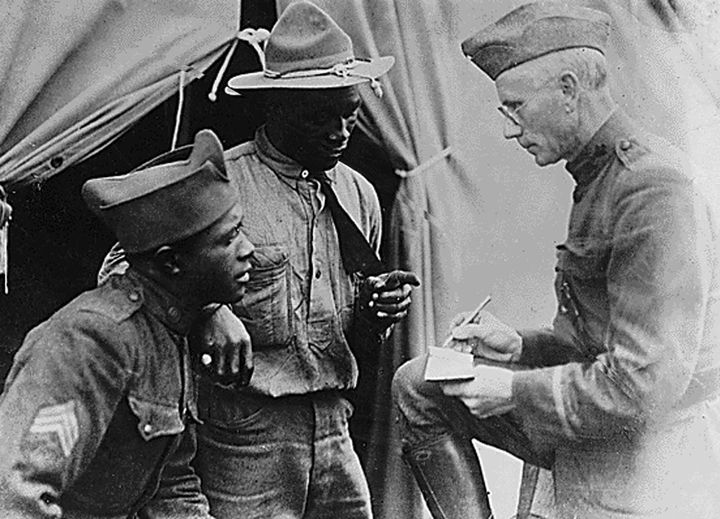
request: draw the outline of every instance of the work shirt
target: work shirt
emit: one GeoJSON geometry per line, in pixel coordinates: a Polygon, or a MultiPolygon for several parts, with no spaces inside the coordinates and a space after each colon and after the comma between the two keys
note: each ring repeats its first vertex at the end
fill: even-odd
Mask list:
{"type": "Polygon", "coordinates": [[[0,402],[0,516],[50,518],[64,518],[126,517],[135,513],[148,518],[210,518],[207,502],[200,490],[199,480],[189,466],[195,450],[194,428],[189,424],[196,412],[195,393],[185,336],[197,313],[184,308],[173,296],[131,268],[124,275],[112,275],[104,285],[82,294],[28,334],[16,356],[0,402]]]}
{"type": "MultiPolygon", "coordinates": [[[[299,163],[284,155],[271,145],[262,126],[252,140],[226,151],[226,166],[229,174],[234,176],[240,187],[241,205],[244,209],[243,230],[255,246],[254,263],[243,299],[235,305],[236,314],[242,319],[252,339],[255,369],[250,385],[252,391],[277,396],[333,389],[347,389],[355,386],[359,370],[347,341],[355,315],[355,302],[360,280],[344,270],[334,223],[319,185],[299,163]]],[[[380,205],[371,184],[348,166],[340,163],[326,172],[341,204],[376,251],[379,247],[381,228],[380,205]]]]}
{"type": "Polygon", "coordinates": [[[555,289],[559,305],[552,329],[524,332],[520,363],[541,368],[513,373],[513,398],[518,416],[558,446],[555,470],[556,490],[583,487],[575,497],[583,502],[572,509],[595,509],[593,517],[631,517],[666,509],[659,504],[676,491],[690,499],[698,492],[698,506],[711,506],[708,480],[720,481],[720,416],[717,397],[720,381],[720,228],[699,175],[676,148],[636,128],[621,112],[614,113],[567,168],[576,182],[566,242],[558,246],[555,289]],[[698,480],[676,470],[680,465],[698,480]],[[679,480],[689,488],[679,492],[679,480]]]}

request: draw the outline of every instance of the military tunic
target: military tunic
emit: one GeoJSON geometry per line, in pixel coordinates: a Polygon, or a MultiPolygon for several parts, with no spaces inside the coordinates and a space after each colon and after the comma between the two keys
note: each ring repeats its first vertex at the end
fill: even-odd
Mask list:
{"type": "Polygon", "coordinates": [[[196,413],[195,394],[185,336],[195,315],[157,285],[132,269],[122,275],[115,275],[99,288],[85,292],[29,333],[17,354],[0,403],[0,517],[75,518],[113,517],[182,518],[210,518],[207,502],[200,490],[199,480],[188,464],[196,451],[192,416],[196,413]]]}
{"type": "Polygon", "coordinates": [[[717,399],[720,380],[720,230],[716,216],[693,169],[672,146],[637,129],[622,113],[615,112],[567,168],[576,181],[567,240],[557,247],[556,288],[558,311],[551,330],[523,332],[522,364],[540,368],[513,374],[513,397],[524,426],[555,445],[554,475],[557,501],[570,517],[580,509],[586,513],[577,517],[716,517],[720,508],[720,412],[717,399]]]}

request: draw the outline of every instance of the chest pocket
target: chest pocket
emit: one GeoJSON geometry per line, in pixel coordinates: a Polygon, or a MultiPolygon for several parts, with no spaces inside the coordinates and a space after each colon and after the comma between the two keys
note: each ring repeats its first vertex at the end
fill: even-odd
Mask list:
{"type": "Polygon", "coordinates": [[[138,419],[138,432],[145,441],[149,441],[162,436],[173,436],[178,435],[184,431],[184,424],[177,405],[173,406],[162,404],[141,399],[129,394],[128,399],[129,406],[132,412],[138,419]]]}
{"type": "Polygon", "coordinates": [[[555,288],[558,302],[558,319],[555,323],[579,341],[585,354],[593,356],[604,351],[604,335],[609,316],[606,282],[606,273],[608,252],[600,243],[590,247],[577,246],[569,242],[557,247],[557,259],[555,288]],[[568,324],[571,329],[565,329],[568,324]]]}
{"type": "Polygon", "coordinates": [[[250,279],[246,286],[246,294],[239,303],[235,304],[235,312],[243,321],[252,339],[254,347],[284,346],[290,343],[293,336],[293,311],[291,297],[291,271],[287,247],[280,245],[257,246],[252,262],[254,266],[250,273],[250,279]]]}
{"type": "Polygon", "coordinates": [[[584,283],[595,285],[605,283],[607,262],[607,253],[600,243],[591,247],[579,247],[568,243],[557,245],[557,264],[556,271],[563,273],[572,278],[577,278],[584,283]]]}

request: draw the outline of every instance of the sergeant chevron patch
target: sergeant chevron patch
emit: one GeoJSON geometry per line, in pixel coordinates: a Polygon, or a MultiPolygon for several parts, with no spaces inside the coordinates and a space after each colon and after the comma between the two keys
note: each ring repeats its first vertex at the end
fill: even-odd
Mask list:
{"type": "Polygon", "coordinates": [[[59,441],[59,444],[65,457],[69,456],[79,436],[79,428],[75,410],[75,401],[71,401],[65,403],[44,407],[39,410],[29,430],[29,433],[41,435],[45,434],[49,435],[56,434],[59,441]]]}

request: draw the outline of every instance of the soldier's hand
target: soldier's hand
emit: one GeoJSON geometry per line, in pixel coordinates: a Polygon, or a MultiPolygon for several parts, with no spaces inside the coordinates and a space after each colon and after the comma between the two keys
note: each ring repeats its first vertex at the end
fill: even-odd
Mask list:
{"type": "Polygon", "coordinates": [[[522,339],[516,330],[502,322],[489,312],[483,310],[471,323],[464,325],[459,325],[467,314],[459,314],[453,321],[451,328],[452,341],[449,347],[463,352],[472,353],[476,356],[499,362],[516,362],[519,358],[522,346],[522,339]]]}
{"type": "Polygon", "coordinates": [[[412,288],[420,285],[420,281],[414,273],[398,270],[366,278],[360,292],[360,307],[367,319],[375,323],[380,328],[386,328],[405,317],[411,302],[411,296],[412,288]]]}
{"type": "Polygon", "coordinates": [[[249,385],[253,370],[253,359],[251,339],[243,323],[232,311],[228,306],[222,305],[197,323],[197,328],[191,336],[191,347],[200,362],[201,368],[212,380],[223,385],[232,385],[240,387],[249,385]]]}

